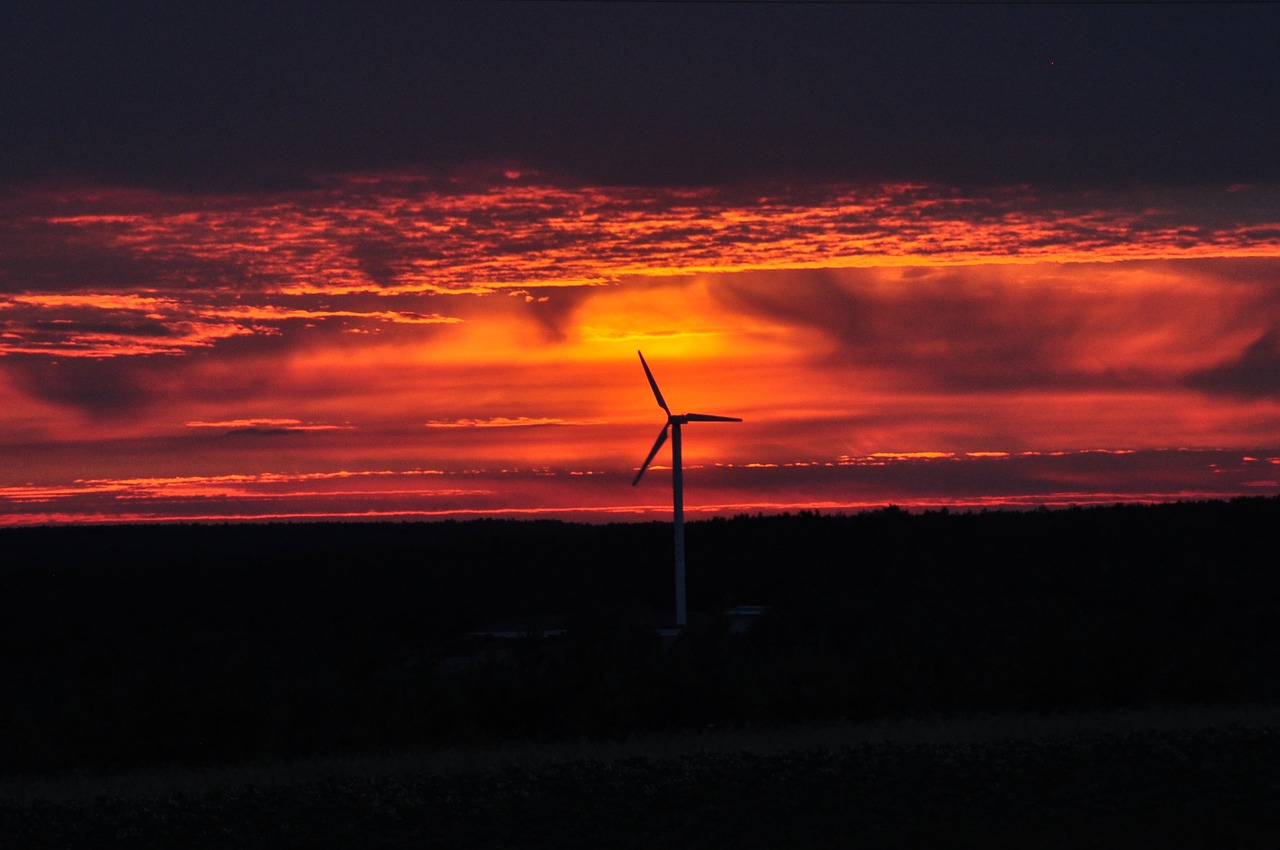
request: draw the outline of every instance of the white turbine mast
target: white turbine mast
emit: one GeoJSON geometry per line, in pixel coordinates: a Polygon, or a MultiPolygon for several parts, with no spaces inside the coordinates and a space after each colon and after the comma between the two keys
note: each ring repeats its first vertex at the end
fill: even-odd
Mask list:
{"type": "Polygon", "coordinates": [[[672,443],[672,466],[676,601],[676,625],[682,627],[687,624],[683,498],[681,426],[691,422],[741,422],[741,418],[696,413],[672,414],[642,353],[638,351],[645,373],[658,404],[667,413],[667,421],[633,481],[632,486],[637,484],[670,434],[672,443]]]}

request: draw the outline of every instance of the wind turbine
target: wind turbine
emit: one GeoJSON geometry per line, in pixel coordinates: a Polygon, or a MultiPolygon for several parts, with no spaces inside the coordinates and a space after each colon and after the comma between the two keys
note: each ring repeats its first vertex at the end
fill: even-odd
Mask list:
{"type": "Polygon", "coordinates": [[[637,484],[670,434],[672,442],[672,465],[676,600],[676,625],[682,627],[687,624],[685,582],[685,558],[683,506],[682,454],[681,427],[689,422],[742,422],[740,418],[694,413],[672,414],[642,353],[638,351],[643,368],[658,404],[667,414],[667,421],[633,481],[632,486],[637,484]]]}

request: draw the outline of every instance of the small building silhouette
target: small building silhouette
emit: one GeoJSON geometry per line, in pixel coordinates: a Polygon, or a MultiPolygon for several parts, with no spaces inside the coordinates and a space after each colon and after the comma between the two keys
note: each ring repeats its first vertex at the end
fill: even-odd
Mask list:
{"type": "Polygon", "coordinates": [[[759,605],[739,605],[728,609],[723,613],[727,620],[730,633],[735,634],[740,634],[750,629],[763,616],[769,612],[771,606],[759,605]]]}

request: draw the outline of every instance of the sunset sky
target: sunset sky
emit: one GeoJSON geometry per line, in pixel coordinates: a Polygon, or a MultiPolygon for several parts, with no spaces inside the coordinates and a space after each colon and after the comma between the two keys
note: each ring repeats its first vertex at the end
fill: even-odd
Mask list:
{"type": "Polygon", "coordinates": [[[635,352],[642,350],[673,409],[741,417],[743,423],[694,423],[685,430],[686,504],[690,515],[880,507],[1025,507],[1276,494],[1280,474],[1280,5],[890,5],[763,3],[383,3],[41,5],[0,16],[0,524],[161,520],[542,516],[599,521],[670,517],[669,454],[634,489],[630,482],[663,423],[635,352]]]}

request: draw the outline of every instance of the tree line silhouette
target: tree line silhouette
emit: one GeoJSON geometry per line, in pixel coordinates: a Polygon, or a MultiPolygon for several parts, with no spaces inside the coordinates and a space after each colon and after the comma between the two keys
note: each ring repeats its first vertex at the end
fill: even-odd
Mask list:
{"type": "Polygon", "coordinates": [[[894,508],[847,516],[812,513],[705,520],[688,524],[690,609],[704,614],[669,646],[653,629],[651,614],[672,609],[669,523],[595,525],[497,520],[434,523],[177,525],[21,528],[0,531],[0,725],[0,775],[47,774],[174,763],[213,763],[516,740],[627,736],[647,731],[1011,710],[1040,711],[1275,700],[1280,694],[1280,577],[1280,498],[1041,511],[913,514],[894,508]],[[566,634],[501,641],[474,635],[496,619],[560,617],[566,634]],[[744,602],[770,606],[752,629],[737,635],[717,613],[744,602]]]}

